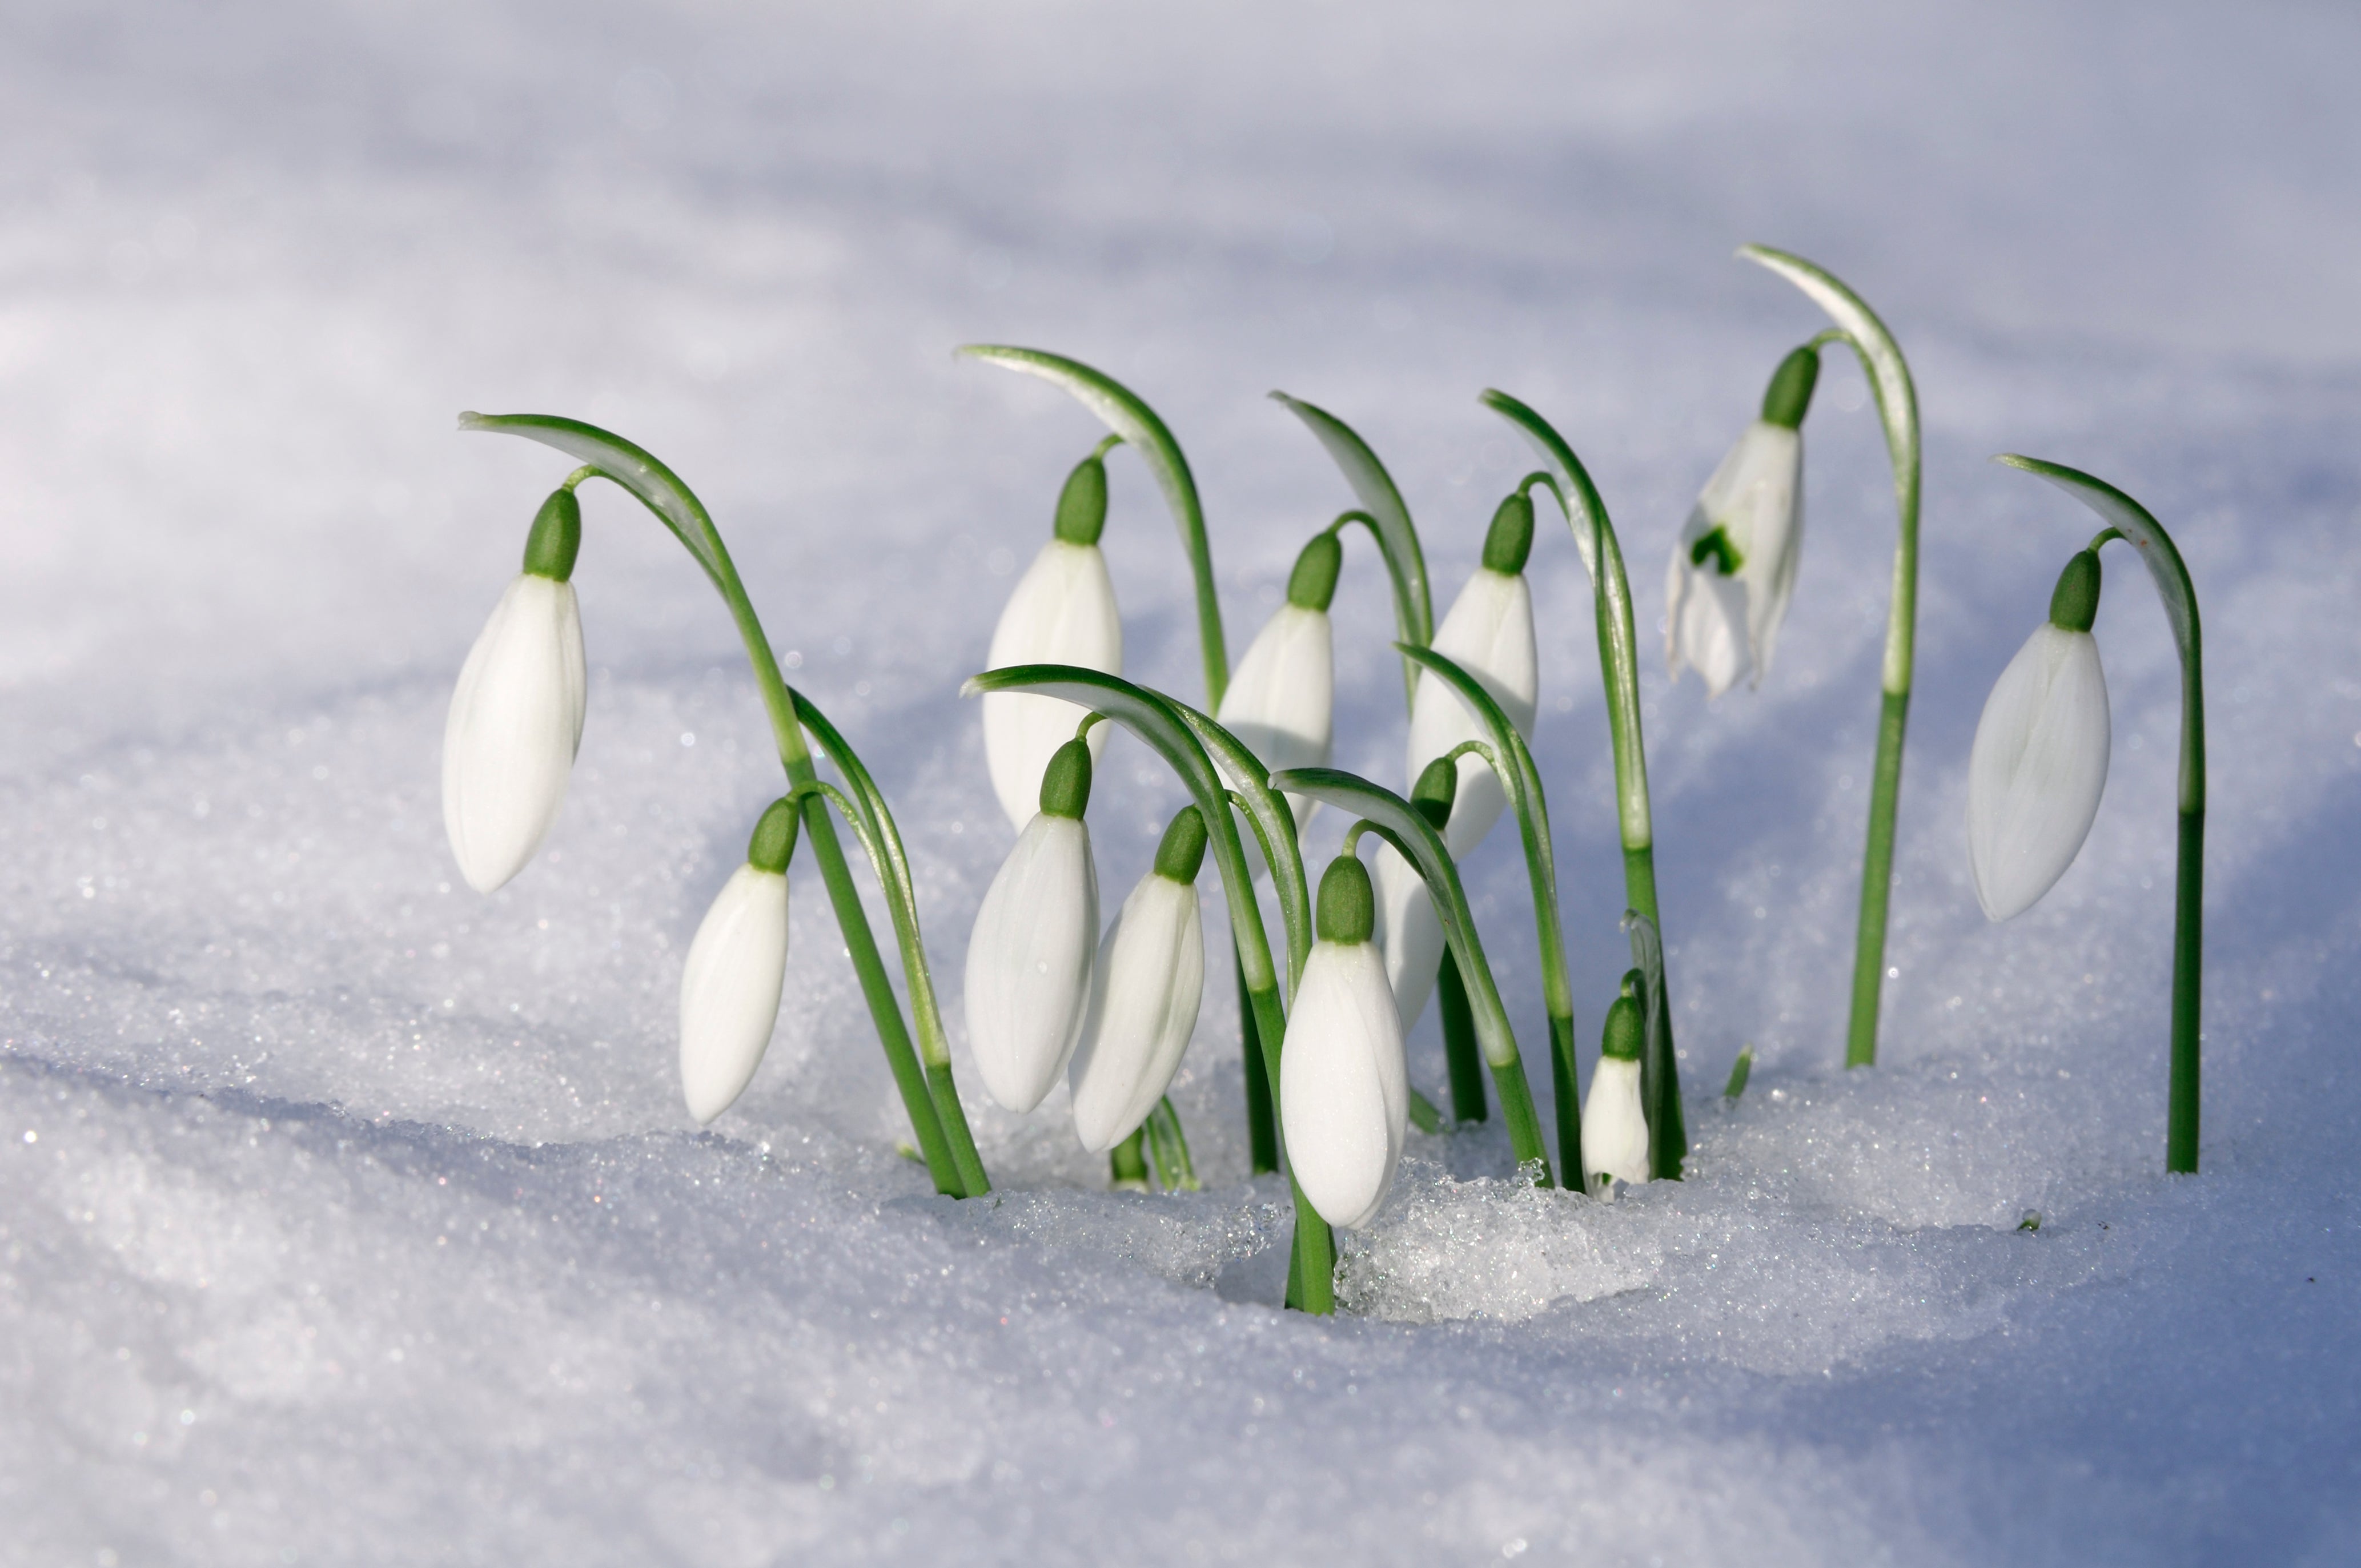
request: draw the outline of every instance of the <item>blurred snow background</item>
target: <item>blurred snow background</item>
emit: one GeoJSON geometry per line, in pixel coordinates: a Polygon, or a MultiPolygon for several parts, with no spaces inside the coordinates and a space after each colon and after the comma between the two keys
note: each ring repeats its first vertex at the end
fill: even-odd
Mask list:
{"type": "MultiPolygon", "coordinates": [[[[2343,1170],[2359,1148],[2361,585],[2358,17],[2338,5],[1401,7],[13,5],[0,19],[0,1562],[31,1563],[1145,1562],[2346,1563],[2361,1558],[2361,1208],[2343,1170]],[[1054,346],[1127,380],[1180,433],[1203,486],[1235,648],[1277,601],[1296,544],[1345,501],[1318,448],[1261,393],[1280,386],[1356,422],[1403,485],[1447,603],[1517,457],[1473,395],[1496,384],[1547,412],[1587,458],[1621,527],[1644,622],[1661,613],[1662,552],[1781,352],[1821,323],[1787,286],[1728,257],[1746,238],[1814,256],[1862,289],[1914,356],[1928,436],[1919,682],[1908,753],[1882,1067],[1838,1069],[1891,532],[1889,478],[1856,371],[1834,368],[1808,431],[1811,521],[1797,602],[1766,688],[1719,704],[1646,674],[1661,872],[1697,1146],[1692,1179],[1607,1209],[1513,1187],[1497,1135],[1421,1140],[1389,1215],[1346,1248],[1346,1317],[1317,1323],[1275,1311],[1283,1188],[1246,1183],[1231,1009],[1211,1003],[1178,1096],[1210,1182],[1198,1197],[1115,1198],[1055,1113],[977,1117],[999,1201],[954,1206],[894,1154],[899,1113],[814,886],[800,873],[788,1009],[754,1089],[707,1134],[686,1125],[672,1075],[674,986],[686,941],[774,784],[757,707],[720,609],[678,549],[613,491],[592,493],[580,581],[595,679],[582,765],[544,860],[490,901],[455,892],[434,792],[447,687],[562,460],[451,431],[456,410],[566,411],[621,430],[672,462],[713,506],[795,675],[861,746],[902,813],[939,970],[955,977],[974,904],[1007,841],[957,687],[1094,426],[1060,393],[949,356],[979,338],[1054,346]],[[2213,738],[2204,1176],[2167,1182],[2160,1168],[2176,667],[2149,589],[2118,565],[2098,624],[2116,707],[2115,773],[2082,861],[2030,916],[1990,928],[1969,891],[1958,818],[1975,712],[2091,520],[1984,456],[2007,448],[2073,462],[2139,495],[2181,540],[2206,610],[2213,738]],[[1714,1092],[1744,1040],[1762,1058],[1734,1113],[1714,1092]]],[[[1543,722],[1586,1058],[1624,957],[1588,600],[1563,532],[1543,535],[1543,722]]],[[[1137,676],[1193,695],[1197,663],[1179,553],[1137,462],[1118,455],[1109,547],[1137,676]]],[[[1356,545],[1340,599],[1341,762],[1392,778],[1401,722],[1381,585],[1356,545]]],[[[1137,746],[1116,745],[1092,811],[1111,899],[1142,870],[1179,793],[1137,746]]],[[[1499,831],[1469,869],[1521,1027],[1540,1035],[1521,866],[1499,831]]],[[[1412,1072],[1439,1091],[1431,1023],[1412,1072]]]]}

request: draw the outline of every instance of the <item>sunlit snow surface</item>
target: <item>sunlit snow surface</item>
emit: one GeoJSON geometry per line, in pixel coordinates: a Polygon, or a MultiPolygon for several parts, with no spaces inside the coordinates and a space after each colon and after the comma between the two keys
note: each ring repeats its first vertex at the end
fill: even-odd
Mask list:
{"type": "MultiPolygon", "coordinates": [[[[2347,1563],[2361,1557],[2361,433],[2356,20],[2332,6],[2159,17],[2153,7],[1826,8],[1808,25],[1724,9],[1064,8],[124,7],[20,4],[0,21],[0,1552],[4,1563],[2347,1563]],[[642,511],[593,487],[579,579],[594,675],[581,762],[543,858],[489,900],[457,880],[434,793],[448,687],[563,459],[451,427],[459,409],[574,413],[649,445],[711,503],[796,679],[859,744],[901,814],[944,995],[1007,832],[958,686],[1095,426],[1057,391],[949,355],[973,339],[1057,347],[1127,379],[1180,433],[1203,488],[1235,651],[1277,602],[1294,549],[1348,499],[1272,386],[1352,420],[1401,481],[1446,603],[1517,461],[1475,393],[1501,386],[1551,416],[1589,461],[1621,529],[1642,617],[1660,871],[1695,1148],[1691,1179],[1598,1204],[1517,1185],[1498,1127],[1412,1143],[1393,1201],[1343,1248],[1338,1319],[1281,1315],[1285,1188],[1246,1179],[1234,1014],[1217,985],[1177,1091],[1207,1190],[1115,1196],[1061,1117],[972,1112],[999,1193],[961,1205],[930,1195],[807,861],[796,863],[788,998],[768,1060],[738,1109],[695,1131],[673,1075],[679,963],[776,776],[750,680],[702,576],[642,511]],[[1856,370],[1832,363],[1806,434],[1810,518],[1800,585],[1771,679],[1715,707],[1660,675],[1663,552],[1781,353],[1820,324],[1799,295],[1728,254],[1749,238],[1811,254],[1861,286],[1913,354],[1927,429],[1926,561],[1881,1067],[1839,1069],[1892,523],[1883,451],[1856,370]],[[2099,632],[2115,705],[2114,774],[2081,861],[2030,915],[1988,927],[1970,888],[1960,817],[1975,713],[2092,521],[1984,455],[2014,448],[2096,470],[2144,499],[2182,542],[2205,610],[2212,733],[2204,1174],[2160,1177],[2177,673],[2151,591],[2113,554],[2099,632]],[[1746,1040],[1760,1058],[1741,1104],[1716,1091],[1746,1040]]],[[[1562,531],[1535,550],[1545,681],[1537,751],[1552,795],[1585,1062],[1625,953],[1588,597],[1562,531]]],[[[1135,675],[1197,696],[1194,631],[1172,532],[1137,460],[1116,454],[1108,546],[1135,675]]],[[[1392,779],[1402,720],[1383,587],[1357,535],[1339,597],[1339,763],[1392,779]]],[[[1091,807],[1110,901],[1143,870],[1180,792],[1141,747],[1115,744],[1091,807]]],[[[1467,871],[1533,1074],[1547,1083],[1522,869],[1500,829],[1467,871]]],[[[1412,1042],[1413,1080],[1442,1096],[1432,1023],[1412,1042]]]]}

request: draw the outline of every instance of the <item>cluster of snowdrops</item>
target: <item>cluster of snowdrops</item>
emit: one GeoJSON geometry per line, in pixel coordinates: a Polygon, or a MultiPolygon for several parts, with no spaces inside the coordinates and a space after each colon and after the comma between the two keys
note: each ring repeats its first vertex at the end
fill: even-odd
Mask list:
{"type": "MultiPolygon", "coordinates": [[[[1302,546],[1281,604],[1231,668],[1194,479],[1172,433],[1132,391],[1086,365],[1036,350],[979,346],[963,352],[1064,385],[1112,431],[1066,478],[1047,542],[1016,585],[975,677],[992,786],[1017,837],[982,903],[965,951],[964,1009],[970,1054],[985,1092],[1012,1113],[1030,1113],[1065,1079],[1077,1137],[1126,1185],[1194,1186],[1185,1135],[1166,1093],[1197,1025],[1208,970],[1198,884],[1210,857],[1229,909],[1253,1165],[1288,1173],[1297,1202],[1290,1303],[1331,1309],[1334,1226],[1366,1226],[1384,1204],[1412,1122],[1434,1131],[1446,1118],[1410,1085],[1402,1041],[1430,1003],[1441,1014],[1452,1121],[1488,1117],[1487,1079],[1524,1173],[1609,1198],[1618,1186],[1679,1175],[1686,1146],[1656,902],[1632,598],[1608,510],[1571,445],[1535,410],[1498,390],[1483,399],[1528,444],[1536,465],[1497,505],[1477,570],[1436,620],[1416,527],[1377,454],[1335,415],[1276,393],[1334,459],[1355,501],[1302,546]],[[1615,774],[1633,965],[1610,1003],[1583,1093],[1543,789],[1527,743],[1538,701],[1535,620],[1526,572],[1540,497],[1569,526],[1590,579],[1615,774]],[[1205,696],[1194,703],[1123,680],[1123,627],[1101,549],[1110,453],[1137,452],[1171,510],[1194,575],[1205,696]],[[1372,542],[1389,576],[1408,715],[1402,791],[1331,768],[1335,658],[1329,610],[1354,529],[1372,542]],[[1506,817],[1514,818],[1530,872],[1557,1133],[1554,1168],[1520,1051],[1455,866],[1506,817]],[[1191,795],[1105,930],[1087,821],[1094,759],[1113,725],[1130,729],[1171,767],[1191,795]],[[1323,804],[1350,815],[1341,851],[1312,879],[1298,835],[1323,804]]],[[[444,799],[451,846],[469,883],[489,893],[524,869],[559,811],[583,727],[586,664],[571,577],[580,543],[579,484],[605,477],[638,497],[697,558],[732,610],[770,715],[787,783],[698,928],[681,973],[679,1074],[689,1114],[708,1123],[738,1099],[763,1060],[781,1003],[787,941],[787,867],[803,843],[818,867],[923,1157],[941,1191],[971,1197],[990,1190],[960,1098],[898,828],[875,781],[824,713],[786,684],[718,530],[695,494],[656,458],[614,434],[551,415],[466,416],[464,427],[528,435],[580,461],[533,522],[522,565],[462,669],[445,738],[444,799]],[[903,985],[896,994],[835,828],[840,821],[862,848],[890,909],[903,985]]],[[[1793,593],[1802,537],[1802,433],[1825,346],[1859,353],[1890,439],[1900,525],[1862,892],[1849,1060],[1873,1061],[1898,776],[1912,671],[1918,495],[1916,399],[1898,347],[1845,285],[1802,259],[1750,247],[1744,254],[1796,282],[1835,322],[1780,362],[1753,421],[1706,483],[1669,555],[1663,617],[1672,673],[1694,667],[1713,695],[1766,672],[1793,593]]],[[[2196,875],[2202,845],[2202,748],[2195,602],[2171,541],[2128,497],[2072,469],[2011,457],[2092,504],[2108,525],[2067,564],[2048,615],[1993,686],[1971,752],[1967,842],[1977,894],[1993,920],[2030,907],[2071,863],[2097,813],[2109,760],[2108,702],[2092,627],[2103,544],[2125,539],[2150,565],[2184,655],[2181,929],[2177,930],[2169,1166],[2195,1168],[2196,875]]]]}

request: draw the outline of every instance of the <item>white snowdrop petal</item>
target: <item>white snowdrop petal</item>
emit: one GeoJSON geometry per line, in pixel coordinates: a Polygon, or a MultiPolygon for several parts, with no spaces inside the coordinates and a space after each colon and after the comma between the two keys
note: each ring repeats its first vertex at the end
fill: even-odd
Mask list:
{"type": "Polygon", "coordinates": [[[1767,673],[1775,641],[1793,594],[1803,530],[1801,433],[1757,420],[1743,432],[1701,491],[1673,552],[1667,576],[1667,661],[1675,678],[1684,667],[1697,669],[1713,697],[1750,673],[1755,684],[1767,673]],[[1710,561],[1699,565],[1691,557],[1695,545],[1719,527],[1741,559],[1736,574],[1725,574],[1710,561]]]}
{"type": "Polygon", "coordinates": [[[1401,1034],[1391,998],[1386,992],[1382,962],[1371,943],[1319,943],[1312,950],[1288,1025],[1281,1056],[1280,1115],[1290,1168],[1315,1211],[1332,1224],[1357,1229],[1375,1216],[1389,1191],[1406,1135],[1407,1079],[1401,1034]]]}
{"type": "Polygon", "coordinates": [[[1967,816],[1971,864],[1981,905],[1992,921],[2009,919],[2040,899],[2072,863],[2094,819],[2105,784],[2111,744],[2111,725],[2103,673],[2094,638],[2045,623],[2033,633],[1996,682],[1980,719],[1970,759],[1967,816]]]}
{"type": "MultiPolygon", "coordinates": [[[[1464,667],[1497,700],[1518,732],[1531,738],[1537,705],[1538,661],[1530,590],[1525,577],[1478,567],[1438,628],[1432,646],[1464,667]]],[[[1422,671],[1413,697],[1407,750],[1407,777],[1414,781],[1426,764],[1469,740],[1488,741],[1488,733],[1455,693],[1440,680],[1422,671]]],[[[1482,841],[1506,807],[1507,793],[1488,764],[1471,753],[1457,762],[1457,793],[1444,839],[1455,859],[1482,841]]]]}
{"type": "Polygon", "coordinates": [[[1648,1139],[1641,1092],[1641,1063],[1603,1057],[1597,1062],[1581,1113],[1582,1153],[1587,1184],[1594,1193],[1599,1190],[1598,1178],[1605,1177],[1634,1185],[1649,1180],[1648,1139]]]}
{"type": "Polygon", "coordinates": [[[1027,1113],[1039,1103],[1068,1064],[1084,1020],[1098,928],[1096,877],[1087,829],[1080,819],[1037,814],[1027,824],[984,895],[966,954],[964,993],[970,1043],[988,1092],[1007,1110],[1027,1113]]]}
{"type": "Polygon", "coordinates": [[[699,926],[684,966],[680,1003],[680,1071],[686,1110],[700,1124],[709,1123],[733,1103],[749,1083],[768,1047],[781,1002],[788,938],[788,893],[785,876],[742,863],[727,882],[699,926]]]}
{"type": "Polygon", "coordinates": [[[1150,872],[1128,895],[1099,949],[1086,1021],[1068,1074],[1077,1135],[1086,1150],[1104,1153],[1143,1124],[1166,1091],[1182,1059],[1200,1011],[1205,970],[1198,889],[1150,872]]]}
{"type": "Polygon", "coordinates": [[[536,852],[562,806],[582,729],[587,692],[586,665],[577,598],[572,584],[522,573],[509,587],[468,654],[457,683],[446,722],[443,760],[443,797],[446,833],[464,877],[478,892],[490,893],[516,875],[536,852]]]}
{"type": "MultiPolygon", "coordinates": [[[[1039,663],[1066,663],[1119,674],[1122,667],[1122,628],[1102,550],[1052,538],[1018,581],[996,626],[987,659],[988,669],[1039,663]]],[[[1038,810],[1042,775],[1057,749],[1071,738],[1085,711],[1071,703],[1030,693],[987,693],[982,700],[987,764],[997,798],[1014,827],[1022,829],[1038,810]]],[[[1089,734],[1094,760],[1104,749],[1108,727],[1101,725],[1089,734]]]]}
{"type": "Polygon", "coordinates": [[[1434,991],[1440,964],[1447,945],[1441,921],[1422,875],[1390,846],[1380,842],[1374,852],[1372,869],[1380,940],[1389,984],[1396,999],[1400,1028],[1406,1036],[1418,1020],[1434,991]]]}
{"type": "MultiPolygon", "coordinates": [[[[1271,772],[1326,764],[1331,755],[1334,686],[1332,624],[1328,613],[1285,603],[1263,627],[1236,669],[1216,716],[1271,772]]],[[[1286,797],[1299,830],[1307,826],[1318,802],[1290,793],[1286,797]]],[[[1257,840],[1246,834],[1248,857],[1258,875],[1265,872],[1257,840]]]]}

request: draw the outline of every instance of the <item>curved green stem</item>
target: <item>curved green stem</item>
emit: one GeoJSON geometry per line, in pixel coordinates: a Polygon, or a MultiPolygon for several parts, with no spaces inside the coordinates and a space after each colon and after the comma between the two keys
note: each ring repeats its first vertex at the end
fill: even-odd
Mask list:
{"type": "MultiPolygon", "coordinates": [[[[1653,852],[1653,828],[1639,685],[1639,656],[1632,599],[1619,541],[1597,487],[1570,445],[1538,412],[1505,392],[1488,389],[1478,400],[1512,423],[1542,463],[1593,584],[1595,620],[1616,784],[1616,801],[1628,905],[1661,928],[1653,852]]],[[[1658,1071],[1670,1087],[1667,1102],[1677,1119],[1680,1100],[1667,1008],[1664,1015],[1664,1047],[1658,1071]]],[[[1675,1150],[1672,1173],[1675,1178],[1686,1149],[1685,1132],[1675,1125],[1675,1135],[1651,1139],[1675,1150]]]]}
{"type": "Polygon", "coordinates": [[[2202,870],[2206,784],[2201,622],[2193,584],[2177,547],[2157,520],[2131,497],[2088,474],[2055,463],[2005,454],[1994,461],[2038,476],[2082,501],[2109,525],[2091,545],[2095,551],[2113,536],[2132,544],[2147,565],[2175,641],[2181,668],[2181,718],[2179,756],[2177,856],[2166,1167],[2172,1173],[2193,1173],[2198,1169],[2201,1097],[2200,1011],[2202,947],[2202,870]]]}
{"type": "Polygon", "coordinates": [[[947,1031],[944,1026],[919,925],[917,891],[906,850],[885,797],[867,769],[826,716],[800,690],[792,692],[797,716],[846,780],[854,798],[851,802],[821,784],[836,800],[862,843],[888,906],[900,950],[928,1093],[966,1197],[981,1196],[991,1190],[955,1084],[947,1031]]]}
{"type": "MultiPolygon", "coordinates": [[[[1103,672],[1065,665],[1038,664],[1007,667],[973,675],[962,686],[962,696],[1020,689],[1062,698],[1121,724],[1163,758],[1188,788],[1206,824],[1214,861],[1221,872],[1235,947],[1276,1113],[1286,1020],[1276,968],[1224,777],[1225,767],[1249,806],[1268,847],[1283,852],[1268,858],[1276,884],[1295,890],[1280,897],[1290,948],[1309,952],[1312,931],[1291,819],[1253,755],[1217,724],[1172,699],[1103,672]],[[1208,740],[1226,757],[1217,768],[1208,740]]],[[[1298,1304],[1312,1313],[1333,1311],[1334,1234],[1290,1178],[1295,1203],[1295,1261],[1298,1304]]]]}
{"type": "MultiPolygon", "coordinates": [[[[666,466],[635,444],[597,427],[560,416],[467,414],[460,415],[461,430],[520,435],[571,455],[640,499],[697,561],[726,602],[748,654],[790,788],[817,783],[816,773],[776,658],[711,516],[688,487],[666,466]]],[[[811,846],[883,1048],[939,1190],[958,1197],[965,1186],[950,1159],[940,1124],[825,803],[815,795],[806,800],[805,817],[811,846]]],[[[568,483],[589,477],[578,472],[568,483]]]]}
{"type": "Polygon", "coordinates": [[[1544,1004],[1550,1035],[1554,1113],[1559,1118],[1560,1168],[1582,1171],[1573,1001],[1567,967],[1545,793],[1529,747],[1497,701],[1477,678],[1445,655],[1430,649],[1404,650],[1405,655],[1443,680],[1488,733],[1489,744],[1471,740],[1454,750],[1478,753],[1500,780],[1518,823],[1528,868],[1544,1004]]]}
{"type": "MultiPolygon", "coordinates": [[[[1397,486],[1367,442],[1340,419],[1318,407],[1275,389],[1269,397],[1298,416],[1327,452],[1366,511],[1346,515],[1365,522],[1378,541],[1392,578],[1398,641],[1423,646],[1432,641],[1434,627],[1430,587],[1417,532],[1397,486]]],[[[1405,663],[1406,701],[1415,696],[1416,672],[1405,663]]]]}
{"type": "Polygon", "coordinates": [[[1651,1179],[1682,1179],[1687,1144],[1670,1020],[1670,1007],[1657,922],[1636,910],[1627,910],[1624,919],[1636,968],[1640,970],[1644,1041],[1642,1060],[1642,1092],[1643,1113],[1649,1134],[1651,1179]]]}
{"type": "Polygon", "coordinates": [[[1921,457],[1915,385],[1897,343],[1870,307],[1844,283],[1810,261],[1767,247],[1749,244],[1736,253],[1787,279],[1827,313],[1859,357],[1876,400],[1889,449],[1897,505],[1898,532],[1882,675],[1882,704],[1865,850],[1847,1053],[1847,1066],[1874,1065],[1904,740],[1913,677],[1921,457]]]}
{"type": "Polygon", "coordinates": [[[1301,768],[1272,774],[1273,789],[1312,796],[1362,819],[1420,872],[1435,901],[1449,947],[1466,981],[1478,1037],[1499,1093],[1513,1150],[1521,1166],[1538,1161],[1539,1185],[1551,1185],[1549,1159],[1512,1028],[1488,965],[1457,871],[1439,834],[1408,801],[1348,772],[1330,768],[1301,768]]]}

